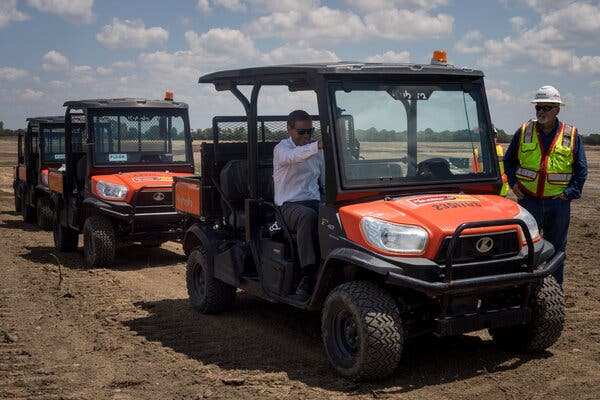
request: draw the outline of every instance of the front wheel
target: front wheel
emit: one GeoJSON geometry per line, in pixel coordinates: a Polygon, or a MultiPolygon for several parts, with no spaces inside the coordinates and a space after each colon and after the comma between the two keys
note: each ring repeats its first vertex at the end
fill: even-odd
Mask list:
{"type": "Polygon", "coordinates": [[[384,378],[392,374],[400,361],[404,339],[404,332],[400,315],[394,300],[388,292],[371,282],[357,281],[342,284],[330,293],[325,302],[322,315],[322,338],[330,361],[339,374],[353,380],[364,380],[384,378]]]}
{"type": "Polygon", "coordinates": [[[37,207],[36,205],[38,226],[45,231],[49,231],[53,229],[53,215],[54,213],[51,200],[46,197],[40,197],[37,201],[37,207]]]}
{"type": "Polygon", "coordinates": [[[94,215],[87,218],[84,224],[84,261],[86,266],[90,268],[105,267],[113,263],[115,255],[116,244],[115,239],[114,228],[110,220],[103,216],[99,215],[94,215]]]}
{"type": "Polygon", "coordinates": [[[530,306],[532,313],[532,318],[530,322],[524,325],[513,326],[490,329],[489,332],[494,342],[507,349],[530,353],[541,352],[555,343],[561,335],[564,326],[565,314],[564,296],[557,282],[552,276],[548,276],[541,282],[535,286],[530,299],[530,306]]]}
{"type": "Polygon", "coordinates": [[[216,279],[209,272],[206,254],[204,249],[200,248],[195,248],[190,254],[187,265],[186,276],[187,289],[190,301],[194,309],[202,313],[209,314],[213,314],[220,313],[230,308],[235,303],[236,288],[216,279]]]}

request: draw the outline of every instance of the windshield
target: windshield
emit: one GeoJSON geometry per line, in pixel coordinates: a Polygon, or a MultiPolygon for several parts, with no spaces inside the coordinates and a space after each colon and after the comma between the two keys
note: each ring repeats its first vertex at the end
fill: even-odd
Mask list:
{"type": "Polygon", "coordinates": [[[416,184],[476,179],[487,176],[492,177],[497,168],[491,164],[489,130],[484,110],[481,86],[469,85],[465,91],[461,84],[431,84],[411,85],[359,85],[334,88],[336,124],[336,141],[344,186],[375,186],[403,184],[416,184]]]}
{"type": "Polygon", "coordinates": [[[45,127],[42,129],[43,153],[42,160],[46,163],[63,163],[65,159],[65,140],[64,127],[45,127]]]}
{"type": "Polygon", "coordinates": [[[141,110],[110,110],[92,113],[90,124],[94,145],[94,161],[98,165],[139,164],[178,164],[191,163],[191,151],[188,140],[189,136],[186,111],[180,110],[145,109],[141,110]]]}

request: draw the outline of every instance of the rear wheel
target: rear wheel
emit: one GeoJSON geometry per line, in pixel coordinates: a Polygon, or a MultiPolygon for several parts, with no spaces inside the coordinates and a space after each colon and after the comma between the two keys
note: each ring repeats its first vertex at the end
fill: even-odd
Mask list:
{"type": "Polygon", "coordinates": [[[403,347],[404,335],[401,318],[395,302],[389,293],[371,282],[357,281],[345,283],[339,286],[327,297],[323,309],[321,325],[323,341],[330,361],[339,374],[353,380],[364,380],[384,378],[393,373],[399,363],[403,347]]]}
{"type": "Polygon", "coordinates": [[[38,226],[42,229],[46,231],[52,230],[53,226],[53,214],[54,214],[51,200],[46,197],[42,197],[38,199],[36,208],[37,214],[37,218],[38,226]]]}
{"type": "Polygon", "coordinates": [[[27,204],[25,196],[21,196],[21,211],[24,222],[33,223],[36,221],[36,213],[35,209],[27,204]]]}
{"type": "Polygon", "coordinates": [[[548,276],[544,280],[534,287],[530,300],[530,305],[532,312],[532,319],[528,324],[491,329],[489,331],[495,343],[506,349],[530,353],[541,352],[555,343],[561,335],[564,325],[564,300],[563,293],[553,276],[548,276]]]}
{"type": "Polygon", "coordinates": [[[99,215],[94,215],[86,219],[84,226],[84,260],[86,267],[93,268],[108,266],[114,262],[116,244],[115,239],[114,228],[110,220],[103,216],[99,215]]]}
{"type": "Polygon", "coordinates": [[[213,314],[222,312],[230,308],[235,302],[236,288],[216,279],[209,274],[207,258],[204,249],[200,248],[195,248],[190,254],[187,265],[186,276],[187,289],[190,301],[194,309],[202,313],[209,314],[213,314]]]}
{"type": "Polygon", "coordinates": [[[60,222],[59,216],[55,212],[54,216],[53,233],[55,250],[63,252],[71,252],[76,251],[78,243],[78,232],[75,230],[68,227],[63,226],[60,222]]]}

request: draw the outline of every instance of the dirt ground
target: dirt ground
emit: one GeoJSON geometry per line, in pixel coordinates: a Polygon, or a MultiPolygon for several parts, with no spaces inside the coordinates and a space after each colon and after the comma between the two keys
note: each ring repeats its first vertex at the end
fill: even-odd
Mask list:
{"type": "Polygon", "coordinates": [[[320,339],[319,316],[261,300],[240,293],[234,311],[218,316],[206,316],[194,312],[188,302],[185,285],[185,258],[179,244],[169,243],[154,249],[131,246],[118,251],[116,266],[108,269],[84,269],[81,250],[75,254],[56,253],[51,234],[25,222],[14,210],[12,187],[12,166],[15,160],[16,141],[0,140],[0,381],[0,399],[346,399],[395,398],[400,399],[600,399],[600,393],[600,233],[600,149],[587,148],[590,172],[583,199],[573,203],[573,207],[565,283],[567,314],[565,330],[558,342],[545,353],[534,357],[505,352],[495,347],[486,332],[444,339],[426,338],[407,342],[401,364],[393,376],[381,382],[356,384],[339,378],[329,365],[320,339]]]}

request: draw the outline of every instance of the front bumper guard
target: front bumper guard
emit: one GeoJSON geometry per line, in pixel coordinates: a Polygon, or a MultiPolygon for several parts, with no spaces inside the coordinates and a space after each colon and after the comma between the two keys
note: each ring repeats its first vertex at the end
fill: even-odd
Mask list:
{"type": "Polygon", "coordinates": [[[390,284],[405,287],[434,296],[463,293],[478,291],[482,289],[493,289],[518,285],[541,280],[554,272],[565,258],[565,253],[561,251],[555,253],[549,261],[541,268],[530,271],[469,278],[444,282],[429,282],[393,272],[388,272],[386,282],[390,284]]]}

